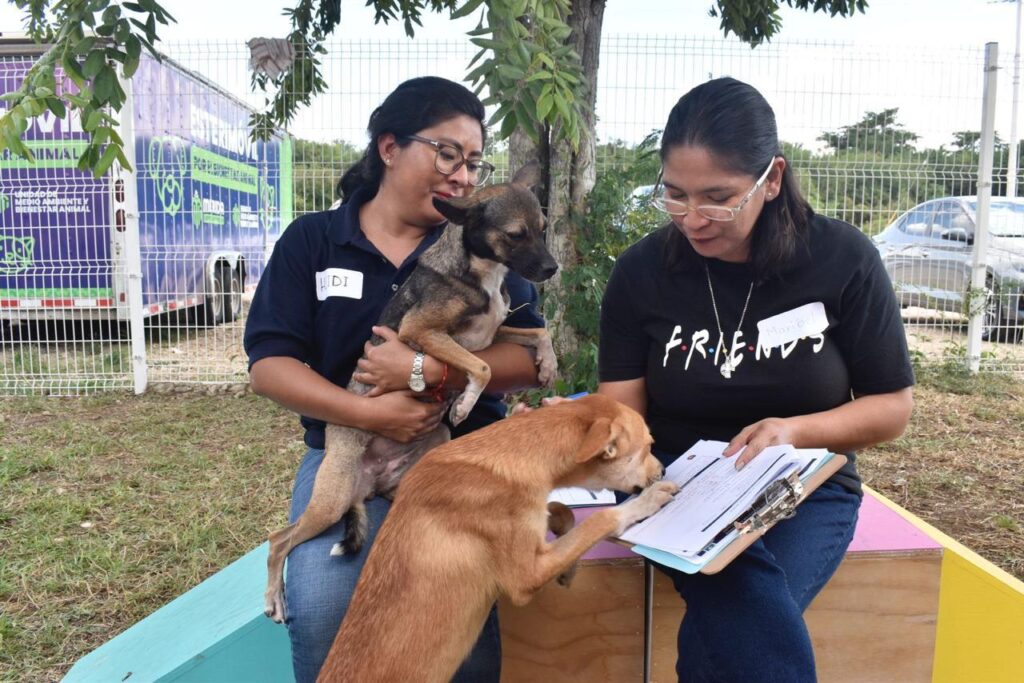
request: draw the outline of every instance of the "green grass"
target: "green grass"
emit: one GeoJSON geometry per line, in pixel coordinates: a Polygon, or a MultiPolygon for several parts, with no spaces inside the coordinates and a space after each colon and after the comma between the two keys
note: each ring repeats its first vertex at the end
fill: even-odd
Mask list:
{"type": "Polygon", "coordinates": [[[283,524],[291,475],[303,450],[296,419],[257,397],[161,396],[130,397],[106,395],[87,399],[19,399],[0,402],[4,431],[0,436],[0,484],[5,492],[0,509],[0,681],[55,680],[79,657],[265,540],[267,530],[283,524]]]}
{"type": "MultiPolygon", "coordinates": [[[[23,398],[0,400],[0,631],[0,681],[56,681],[79,658],[264,541],[269,531],[284,524],[292,477],[304,449],[297,418],[256,396],[210,395],[199,389],[185,393],[107,394],[71,399],[23,398]]],[[[866,483],[1015,575],[1024,579],[1024,446],[1024,384],[993,374],[974,378],[953,368],[918,369],[915,416],[904,437],[861,453],[857,460],[866,483]]]]}

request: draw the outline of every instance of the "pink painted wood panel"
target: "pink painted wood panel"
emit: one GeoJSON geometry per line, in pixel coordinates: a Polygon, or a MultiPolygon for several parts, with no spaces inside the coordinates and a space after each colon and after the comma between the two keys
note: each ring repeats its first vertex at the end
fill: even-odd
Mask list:
{"type": "MultiPolygon", "coordinates": [[[[865,493],[855,534],[848,552],[907,552],[925,550],[939,550],[941,546],[897,513],[880,502],[869,493],[865,493]]],[[[605,541],[600,543],[584,555],[584,560],[599,560],[638,557],[626,547],[612,542],[605,541]]],[[[576,520],[580,522],[600,507],[574,508],[576,520]]]]}

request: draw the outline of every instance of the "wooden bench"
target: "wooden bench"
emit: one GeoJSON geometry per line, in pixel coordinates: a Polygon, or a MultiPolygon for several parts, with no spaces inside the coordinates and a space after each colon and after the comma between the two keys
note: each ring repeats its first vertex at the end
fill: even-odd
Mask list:
{"type": "MultiPolygon", "coordinates": [[[[865,496],[853,544],[835,576],[809,608],[806,617],[814,644],[820,681],[931,681],[939,601],[942,547],[873,496],[865,496]]],[[[550,584],[527,607],[517,608],[502,602],[500,618],[503,637],[503,680],[561,682],[642,681],[644,662],[644,569],[642,561],[620,546],[604,542],[588,554],[569,590],[550,584]]],[[[669,579],[657,570],[654,574],[652,661],[651,681],[675,681],[676,631],[685,608],[669,579]]],[[[587,510],[577,510],[577,516],[587,515],[587,510]]]]}
{"type": "MultiPolygon", "coordinates": [[[[880,496],[868,492],[853,543],[837,573],[809,609],[806,616],[815,647],[820,681],[910,681],[1010,683],[1024,681],[1024,585],[880,496]]],[[[266,543],[79,660],[63,680],[70,683],[148,682],[285,683],[292,681],[287,630],[262,614],[267,548],[266,543]]],[[[640,559],[615,544],[600,544],[583,563],[570,590],[549,585],[525,608],[501,604],[504,683],[623,682],[642,680],[644,647],[644,568],[640,559]]],[[[675,632],[685,607],[667,579],[655,571],[651,679],[660,683],[675,680],[675,632]]]]}

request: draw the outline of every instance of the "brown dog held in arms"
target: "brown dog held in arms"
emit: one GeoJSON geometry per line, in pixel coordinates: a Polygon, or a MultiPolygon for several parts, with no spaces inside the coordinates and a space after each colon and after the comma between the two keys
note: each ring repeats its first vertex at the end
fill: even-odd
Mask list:
{"type": "Polygon", "coordinates": [[[544,584],[568,570],[582,554],[602,539],[615,535],[666,505],[678,488],[672,481],[659,481],[663,468],[650,451],[652,439],[641,415],[605,395],[591,395],[505,419],[434,449],[407,473],[369,554],[345,618],[317,681],[325,682],[390,683],[396,681],[447,682],[470,651],[496,598],[504,593],[517,605],[525,605],[544,584]],[[548,543],[547,497],[552,489],[561,486],[606,487],[631,492],[648,486],[641,495],[619,506],[599,510],[562,536],[548,543]]]}
{"type": "MultiPolygon", "coordinates": [[[[382,312],[379,324],[397,330],[399,340],[467,374],[468,383],[461,395],[448,394],[453,425],[465,419],[490,379],[490,366],[470,352],[488,347],[493,341],[507,341],[535,347],[539,381],[548,385],[554,378],[557,363],[546,329],[526,329],[501,326],[509,312],[509,300],[502,284],[509,269],[536,283],[547,279],[557,271],[557,264],[544,243],[544,213],[530,189],[539,179],[539,167],[533,163],[520,170],[509,183],[485,187],[466,198],[434,199],[434,206],[450,221],[439,240],[421,254],[416,268],[382,312]]],[[[445,424],[406,444],[354,428],[328,424],[325,433],[325,456],[316,476],[310,503],[296,522],[271,534],[264,612],[278,623],[287,617],[283,596],[283,572],[286,557],[295,546],[313,537],[346,516],[346,538],[333,549],[331,554],[356,553],[366,540],[367,522],[364,500],[376,493],[391,497],[401,477],[426,452],[450,438],[445,424]]],[[[373,388],[353,380],[346,388],[363,396],[373,388]]],[[[375,335],[370,341],[378,345],[385,340],[375,335]]]]}

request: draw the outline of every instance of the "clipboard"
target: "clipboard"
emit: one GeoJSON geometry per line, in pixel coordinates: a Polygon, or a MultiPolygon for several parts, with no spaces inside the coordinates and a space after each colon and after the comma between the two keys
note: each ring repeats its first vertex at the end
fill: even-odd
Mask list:
{"type": "Polygon", "coordinates": [[[668,552],[647,546],[634,544],[616,539],[616,542],[630,548],[633,552],[659,564],[690,574],[696,573],[713,574],[720,571],[761,537],[778,522],[794,515],[797,507],[806,497],[846,464],[846,455],[830,453],[816,468],[801,478],[798,473],[794,473],[769,485],[753,506],[723,530],[722,535],[707,546],[702,552],[701,560],[696,562],[690,561],[668,552]]]}

